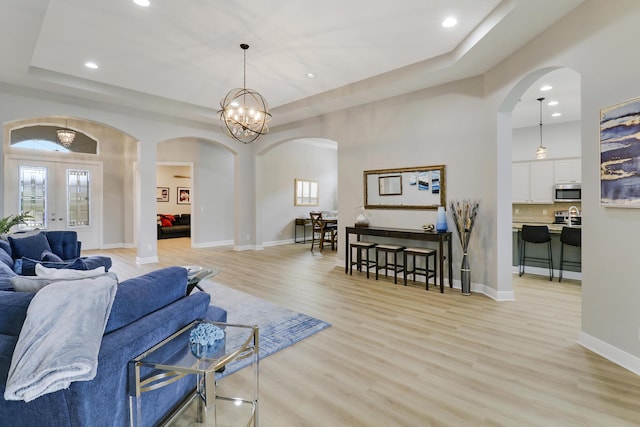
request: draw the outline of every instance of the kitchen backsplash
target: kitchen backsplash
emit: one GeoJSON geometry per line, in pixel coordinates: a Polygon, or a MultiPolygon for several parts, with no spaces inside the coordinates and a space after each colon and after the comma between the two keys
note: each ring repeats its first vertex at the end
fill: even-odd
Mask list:
{"type": "Polygon", "coordinates": [[[554,223],[554,211],[567,210],[572,206],[576,206],[582,213],[581,203],[564,203],[543,204],[512,204],[512,220],[519,223],[524,222],[554,223]]]}

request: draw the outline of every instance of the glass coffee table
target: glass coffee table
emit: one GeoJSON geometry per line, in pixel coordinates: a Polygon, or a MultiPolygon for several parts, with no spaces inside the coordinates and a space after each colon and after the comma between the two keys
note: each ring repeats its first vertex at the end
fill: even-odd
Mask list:
{"type": "Polygon", "coordinates": [[[149,425],[149,421],[143,419],[142,408],[143,401],[142,395],[167,386],[189,375],[195,379],[193,392],[162,421],[162,425],[216,426],[258,426],[258,327],[217,322],[208,322],[225,330],[225,342],[219,351],[210,358],[198,358],[192,354],[189,343],[190,331],[204,321],[195,321],[173,334],[130,362],[130,420],[132,426],[149,425]],[[248,366],[234,371],[233,363],[247,359],[248,366]],[[240,377],[237,384],[233,380],[236,376],[240,377]],[[239,384],[238,390],[231,390],[239,384]]]}

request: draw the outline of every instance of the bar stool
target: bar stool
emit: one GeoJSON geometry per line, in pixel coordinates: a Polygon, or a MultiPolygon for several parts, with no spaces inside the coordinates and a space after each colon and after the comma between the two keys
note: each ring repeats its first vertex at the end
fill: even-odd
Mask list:
{"type": "Polygon", "coordinates": [[[563,227],[561,232],[560,239],[561,243],[560,260],[559,282],[562,282],[563,268],[564,264],[577,267],[581,267],[581,261],[564,261],[564,246],[567,245],[579,248],[581,248],[581,229],[573,227],[563,227]]]}
{"type": "Polygon", "coordinates": [[[404,285],[407,285],[408,275],[413,274],[413,281],[416,282],[416,273],[421,274],[425,276],[425,287],[427,291],[429,289],[429,285],[428,281],[430,277],[433,277],[433,283],[436,287],[437,261],[436,263],[437,254],[437,250],[428,248],[414,247],[410,248],[405,248],[404,253],[404,267],[405,271],[404,278],[404,285]],[[424,258],[425,264],[424,268],[417,266],[415,257],[424,258]],[[410,256],[412,259],[412,269],[409,269],[408,260],[410,256]],[[433,269],[429,268],[429,259],[433,258],[433,269]]]}
{"type": "Polygon", "coordinates": [[[351,258],[350,267],[350,276],[352,273],[353,265],[357,265],[357,270],[362,271],[363,265],[366,269],[366,275],[369,279],[369,271],[370,267],[376,267],[378,263],[374,260],[370,260],[369,254],[371,249],[374,249],[378,244],[374,242],[361,241],[357,241],[350,244],[350,254],[351,258]],[[356,249],[356,257],[354,262],[353,249],[356,249]],[[362,257],[364,253],[365,257],[362,257]]]}
{"type": "Polygon", "coordinates": [[[528,225],[522,225],[521,235],[519,271],[519,276],[525,273],[525,261],[528,260],[540,263],[544,262],[548,262],[549,274],[549,280],[552,281],[553,277],[553,269],[552,254],[551,237],[547,226],[545,225],[538,226],[528,225]],[[548,254],[546,258],[540,257],[526,257],[526,243],[535,244],[547,244],[547,250],[548,254]]]}
{"type": "Polygon", "coordinates": [[[378,244],[376,247],[376,260],[377,264],[376,271],[376,280],[378,280],[378,276],[379,270],[384,269],[386,278],[389,268],[393,269],[394,273],[394,284],[397,284],[397,273],[404,271],[404,264],[400,264],[398,261],[398,255],[403,253],[405,247],[398,245],[378,244]],[[384,255],[384,265],[381,265],[379,255],[384,255]],[[388,259],[390,254],[393,254],[393,261],[391,264],[388,259]]]}

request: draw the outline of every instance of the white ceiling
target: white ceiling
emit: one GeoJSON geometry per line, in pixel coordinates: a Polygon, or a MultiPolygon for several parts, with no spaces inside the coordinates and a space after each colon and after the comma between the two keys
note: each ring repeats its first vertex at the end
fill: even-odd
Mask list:
{"type": "MultiPolygon", "coordinates": [[[[399,0],[392,2],[361,0],[326,0],[322,1],[272,0],[217,1],[209,0],[151,0],[151,7],[143,8],[127,0],[0,0],[0,51],[3,59],[0,65],[0,84],[9,90],[18,86],[47,91],[56,96],[71,96],[77,102],[97,102],[114,106],[154,112],[217,125],[216,114],[220,101],[228,91],[243,84],[243,53],[239,43],[247,43],[247,87],[259,91],[269,102],[273,116],[270,127],[484,73],[578,5],[582,0],[399,0]],[[440,24],[447,16],[455,16],[460,24],[450,30],[440,24]],[[83,64],[91,59],[101,67],[96,70],[86,69],[83,64]],[[305,75],[310,72],[316,75],[312,80],[305,75]]],[[[534,96],[535,120],[529,124],[514,113],[515,126],[532,126],[538,123],[538,106],[534,96]]],[[[527,93],[516,110],[528,111],[524,104],[531,95],[527,93]]],[[[568,82],[553,84],[558,91],[568,82]]],[[[562,103],[569,109],[568,99],[562,103]]]]}

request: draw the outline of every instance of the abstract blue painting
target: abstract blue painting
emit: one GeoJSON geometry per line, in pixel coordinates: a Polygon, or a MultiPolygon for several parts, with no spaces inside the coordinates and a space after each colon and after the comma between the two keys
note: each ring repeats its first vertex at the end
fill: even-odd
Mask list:
{"type": "Polygon", "coordinates": [[[601,154],[600,167],[601,201],[602,206],[640,208],[640,97],[601,110],[600,119],[600,142],[601,154]]]}

